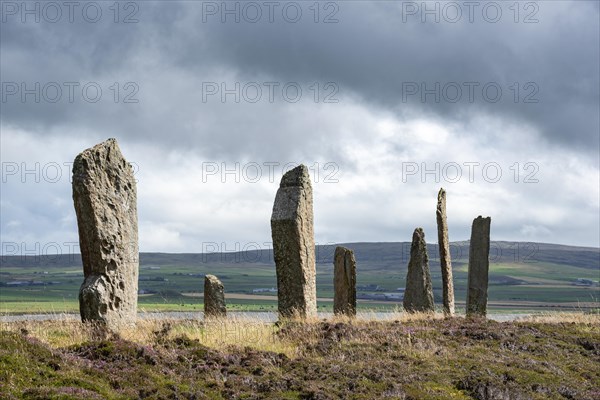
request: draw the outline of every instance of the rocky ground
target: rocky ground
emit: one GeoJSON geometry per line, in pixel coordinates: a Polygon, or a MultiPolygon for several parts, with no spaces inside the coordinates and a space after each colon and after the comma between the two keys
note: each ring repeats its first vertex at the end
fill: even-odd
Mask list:
{"type": "Polygon", "coordinates": [[[278,352],[259,349],[251,344],[253,340],[216,349],[207,347],[192,335],[181,334],[168,323],[152,332],[151,339],[141,343],[116,336],[102,339],[91,339],[63,347],[57,347],[42,341],[25,327],[0,331],[0,398],[57,399],[129,399],[133,398],[178,399],[338,399],[600,399],[600,325],[597,318],[583,322],[513,322],[475,321],[458,318],[447,320],[438,318],[433,320],[332,322],[324,321],[279,324],[272,329],[273,340],[293,351],[278,352]]]}

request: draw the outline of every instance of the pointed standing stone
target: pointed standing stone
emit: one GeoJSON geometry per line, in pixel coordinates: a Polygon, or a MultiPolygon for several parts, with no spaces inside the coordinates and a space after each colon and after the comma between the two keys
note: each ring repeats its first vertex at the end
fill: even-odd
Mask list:
{"type": "Polygon", "coordinates": [[[271,225],[274,257],[276,268],[278,291],[278,309],[281,316],[286,317],[294,316],[305,317],[316,315],[316,274],[313,217],[313,209],[312,188],[307,166],[301,165],[284,174],[275,198],[271,220],[271,225]]]}
{"type": "Polygon", "coordinates": [[[426,243],[423,228],[416,228],[413,234],[406,283],[406,287],[404,295],[403,304],[405,311],[410,312],[434,312],[434,301],[431,280],[428,263],[428,259],[426,243]]]}
{"type": "Polygon", "coordinates": [[[341,314],[351,316],[356,316],[356,263],[353,251],[342,246],[338,246],[335,251],[334,260],[334,312],[336,315],[341,314]]]}
{"type": "Polygon", "coordinates": [[[210,317],[226,317],[226,306],[224,292],[224,287],[221,281],[215,275],[206,275],[204,285],[204,314],[205,318],[210,317]]]}
{"type": "Polygon", "coordinates": [[[478,216],[473,222],[469,250],[468,281],[468,286],[466,310],[467,316],[486,316],[487,308],[487,300],[489,263],[490,231],[491,218],[478,216]]]}
{"type": "Polygon", "coordinates": [[[111,330],[117,331],[125,325],[135,323],[137,312],[138,278],[138,228],[136,183],[132,167],[124,158],[115,139],[108,140],[82,152],[76,158],[73,165],[72,189],[79,234],[79,240],[85,279],[79,290],[80,313],[83,321],[98,321],[111,330]]]}
{"type": "Polygon", "coordinates": [[[438,194],[436,217],[437,221],[438,235],[438,243],[442,278],[443,300],[443,308],[445,316],[453,316],[455,311],[454,300],[453,280],[450,249],[449,244],[447,219],[446,214],[446,192],[442,187],[438,194]]]}

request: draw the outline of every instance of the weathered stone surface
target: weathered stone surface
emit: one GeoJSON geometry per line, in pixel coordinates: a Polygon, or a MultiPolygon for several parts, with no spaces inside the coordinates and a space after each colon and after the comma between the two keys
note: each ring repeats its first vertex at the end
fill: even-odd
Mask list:
{"type": "Polygon", "coordinates": [[[342,246],[338,246],[335,251],[334,258],[334,312],[336,315],[341,314],[351,316],[356,316],[356,264],[353,251],[342,246]]]}
{"type": "Polygon", "coordinates": [[[416,228],[413,234],[406,281],[406,285],[403,302],[404,309],[408,312],[434,312],[434,300],[428,261],[428,256],[424,232],[422,228],[416,228]]]}
{"type": "Polygon", "coordinates": [[[316,315],[316,277],[312,188],[307,166],[301,165],[284,174],[276,195],[271,220],[271,226],[274,256],[276,267],[278,290],[278,310],[281,316],[286,317],[296,316],[303,317],[316,315]]]}
{"type": "Polygon", "coordinates": [[[137,312],[138,278],[138,230],[136,184],[132,167],[124,158],[115,139],[108,140],[84,151],[76,157],[73,166],[72,188],[79,233],[79,240],[84,272],[84,281],[79,291],[80,313],[83,321],[97,321],[104,324],[109,330],[117,330],[126,325],[135,323],[137,312]]]}
{"type": "Polygon", "coordinates": [[[215,275],[206,275],[204,285],[204,313],[205,317],[222,317],[226,316],[226,306],[224,292],[224,287],[220,280],[215,275]]]}
{"type": "Polygon", "coordinates": [[[438,242],[442,280],[443,311],[446,316],[453,316],[455,311],[454,298],[453,280],[450,249],[446,211],[446,192],[442,187],[438,194],[436,215],[438,232],[438,242]]]}
{"type": "Polygon", "coordinates": [[[469,249],[468,286],[466,310],[467,316],[486,316],[487,311],[489,259],[490,237],[490,232],[491,218],[479,216],[473,221],[469,249]]]}

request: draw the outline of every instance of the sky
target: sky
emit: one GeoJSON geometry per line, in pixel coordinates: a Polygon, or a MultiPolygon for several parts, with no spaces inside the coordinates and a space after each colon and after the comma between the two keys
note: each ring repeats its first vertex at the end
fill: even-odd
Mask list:
{"type": "Polygon", "coordinates": [[[281,174],[302,162],[310,168],[313,186],[315,240],[317,244],[410,241],[414,228],[423,226],[428,242],[436,243],[436,197],[441,186],[446,189],[450,241],[468,240],[473,219],[479,215],[492,216],[491,239],[600,247],[600,54],[599,3],[595,1],[469,2],[351,1],[242,2],[158,1],[104,2],[2,2],[0,27],[1,237],[3,255],[49,254],[78,252],[76,219],[72,201],[71,164],[79,152],[114,136],[126,158],[133,165],[137,182],[140,252],[230,251],[270,247],[270,217],[281,174]]]}

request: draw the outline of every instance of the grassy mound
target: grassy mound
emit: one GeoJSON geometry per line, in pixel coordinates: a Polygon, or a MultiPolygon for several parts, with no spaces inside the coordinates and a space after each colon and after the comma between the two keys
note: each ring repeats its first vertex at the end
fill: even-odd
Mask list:
{"type": "Polygon", "coordinates": [[[34,324],[4,326],[0,334],[0,398],[57,399],[118,399],[141,398],[200,399],[208,398],[289,399],[379,398],[416,399],[600,399],[600,324],[598,318],[533,320],[524,322],[495,322],[421,317],[386,321],[345,320],[290,322],[275,325],[262,324],[258,330],[240,321],[207,323],[188,321],[163,321],[140,326],[137,337],[93,338],[93,330],[85,331],[70,342],[64,338],[53,341],[37,333],[34,324]]]}

